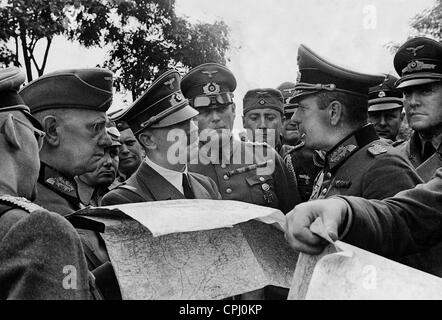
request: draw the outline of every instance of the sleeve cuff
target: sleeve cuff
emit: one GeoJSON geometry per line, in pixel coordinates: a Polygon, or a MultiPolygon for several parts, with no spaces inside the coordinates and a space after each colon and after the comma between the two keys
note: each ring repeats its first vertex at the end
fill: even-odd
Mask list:
{"type": "Polygon", "coordinates": [[[353,214],[352,209],[350,205],[345,199],[344,197],[330,197],[332,198],[344,202],[347,208],[346,213],[345,219],[344,220],[344,224],[339,228],[340,234],[338,235],[340,240],[344,239],[348,233],[351,227],[353,220],[353,214]]]}

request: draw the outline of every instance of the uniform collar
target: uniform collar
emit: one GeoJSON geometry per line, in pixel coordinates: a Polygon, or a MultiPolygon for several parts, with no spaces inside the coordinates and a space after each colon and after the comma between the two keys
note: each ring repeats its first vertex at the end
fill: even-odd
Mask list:
{"type": "Polygon", "coordinates": [[[350,157],[360,149],[373,141],[378,140],[379,138],[372,124],[368,124],[358,129],[342,140],[336,145],[328,152],[326,154],[326,160],[325,167],[331,170],[335,170],[350,157]]]}
{"type": "Polygon", "coordinates": [[[91,204],[96,188],[93,187],[82,181],[79,177],[75,177],[74,179],[77,185],[78,197],[81,202],[82,203],[87,206],[87,205],[91,204]]]}
{"type": "Polygon", "coordinates": [[[40,168],[39,176],[37,181],[39,182],[60,195],[73,203],[78,203],[79,201],[77,193],[77,186],[75,181],[65,176],[55,169],[46,164],[42,162],[40,168]]]}

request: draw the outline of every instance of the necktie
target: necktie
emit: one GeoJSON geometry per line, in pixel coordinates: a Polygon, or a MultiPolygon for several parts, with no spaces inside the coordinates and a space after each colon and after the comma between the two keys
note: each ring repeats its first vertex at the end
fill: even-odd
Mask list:
{"type": "Polygon", "coordinates": [[[183,176],[182,183],[184,195],[186,199],[195,199],[195,196],[191,188],[188,178],[187,174],[183,173],[183,176]]]}

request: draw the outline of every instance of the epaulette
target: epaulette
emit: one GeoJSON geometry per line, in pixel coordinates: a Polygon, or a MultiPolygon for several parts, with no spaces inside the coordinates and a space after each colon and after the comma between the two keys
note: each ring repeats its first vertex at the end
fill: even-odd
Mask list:
{"type": "Polygon", "coordinates": [[[137,188],[134,187],[126,184],[127,183],[123,183],[119,185],[113,190],[120,188],[135,192],[137,191],[137,188]]]}
{"type": "Polygon", "coordinates": [[[255,142],[249,141],[247,141],[243,143],[248,144],[254,146],[254,147],[259,146],[270,147],[270,145],[265,142],[261,142],[253,141],[255,142]]]}
{"type": "Polygon", "coordinates": [[[8,204],[11,204],[24,210],[30,213],[36,210],[46,210],[40,206],[33,203],[27,199],[22,197],[17,197],[9,195],[0,195],[0,202],[4,202],[8,204]]]}
{"type": "Polygon", "coordinates": [[[382,144],[375,143],[366,150],[373,156],[376,156],[387,152],[388,150],[386,147],[381,145],[382,144]]]}

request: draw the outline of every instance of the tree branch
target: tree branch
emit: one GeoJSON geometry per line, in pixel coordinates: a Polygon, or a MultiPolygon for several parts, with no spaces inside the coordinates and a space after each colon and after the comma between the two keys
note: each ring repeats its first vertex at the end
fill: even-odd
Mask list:
{"type": "Polygon", "coordinates": [[[49,50],[51,46],[52,40],[52,38],[51,37],[47,37],[47,44],[43,60],[41,67],[41,69],[39,71],[39,76],[41,76],[43,74],[47,61],[49,50]]]}

